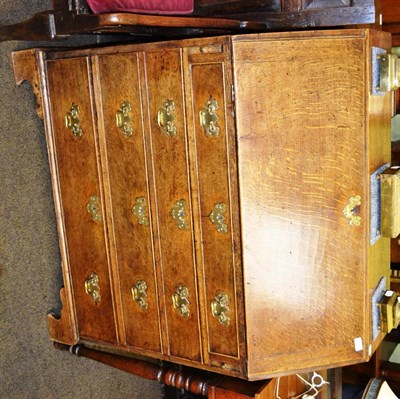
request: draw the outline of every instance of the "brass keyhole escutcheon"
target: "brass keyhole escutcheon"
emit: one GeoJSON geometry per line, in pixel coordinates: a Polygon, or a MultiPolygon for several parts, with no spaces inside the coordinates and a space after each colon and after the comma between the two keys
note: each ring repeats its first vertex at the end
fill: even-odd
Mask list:
{"type": "Polygon", "coordinates": [[[219,135],[220,129],[218,125],[217,125],[219,118],[216,112],[218,108],[218,102],[210,97],[210,99],[206,103],[204,108],[200,110],[199,115],[200,125],[205,128],[206,136],[211,137],[215,137],[219,135]]]}
{"type": "Polygon", "coordinates": [[[186,202],[183,198],[175,203],[171,212],[171,214],[172,218],[176,221],[178,228],[182,230],[188,230],[189,228],[189,223],[186,219],[187,215],[186,208],[186,202]]]}
{"type": "Polygon", "coordinates": [[[211,303],[211,308],[212,314],[221,324],[226,326],[229,325],[230,321],[228,314],[230,310],[229,305],[229,295],[223,292],[219,292],[211,303]]]}
{"type": "Polygon", "coordinates": [[[96,195],[91,195],[87,204],[86,203],[86,208],[92,219],[94,221],[99,224],[102,220],[101,213],[100,208],[101,210],[100,203],[100,198],[96,195]]]}
{"type": "Polygon", "coordinates": [[[209,216],[210,219],[215,226],[218,232],[226,234],[228,231],[228,227],[226,223],[226,219],[224,216],[227,210],[226,204],[224,203],[217,203],[212,211],[209,216]]]}
{"type": "Polygon", "coordinates": [[[133,133],[133,129],[131,125],[131,119],[130,114],[132,110],[132,108],[130,102],[126,101],[124,101],[121,105],[119,110],[116,113],[116,126],[121,130],[122,134],[126,137],[131,137],[133,133]]]}
{"type": "Polygon", "coordinates": [[[135,199],[135,203],[132,209],[133,214],[136,216],[140,225],[147,226],[149,225],[149,219],[147,215],[147,205],[146,198],[144,197],[139,197],[135,199]]]}
{"type": "Polygon", "coordinates": [[[189,298],[189,291],[188,287],[181,285],[179,285],[176,289],[175,293],[172,296],[173,305],[176,310],[177,310],[179,315],[184,318],[188,318],[190,315],[190,311],[189,307],[190,303],[189,298]]]}
{"type": "Polygon", "coordinates": [[[175,137],[177,133],[177,130],[174,122],[176,118],[174,114],[175,108],[175,103],[171,100],[167,100],[159,110],[157,114],[157,123],[159,127],[163,129],[166,135],[170,137],[175,137]]]}
{"type": "Polygon", "coordinates": [[[361,222],[361,218],[359,215],[361,203],[361,196],[357,195],[358,196],[354,196],[350,197],[348,202],[344,208],[343,213],[348,220],[348,224],[356,226],[360,226],[361,222]]]}
{"type": "Polygon", "coordinates": [[[144,280],[140,280],[136,282],[136,283],[131,289],[132,299],[138,304],[141,309],[146,310],[148,309],[147,296],[147,291],[148,287],[147,284],[144,280]]]}
{"type": "Polygon", "coordinates": [[[96,304],[100,302],[101,301],[100,288],[100,282],[99,277],[95,272],[91,272],[85,282],[85,290],[86,294],[90,296],[96,304]]]}
{"type": "Polygon", "coordinates": [[[80,126],[80,122],[79,117],[80,110],[79,106],[73,103],[72,104],[70,110],[66,113],[65,118],[65,126],[70,130],[74,137],[79,138],[83,137],[83,132],[80,126]]]}

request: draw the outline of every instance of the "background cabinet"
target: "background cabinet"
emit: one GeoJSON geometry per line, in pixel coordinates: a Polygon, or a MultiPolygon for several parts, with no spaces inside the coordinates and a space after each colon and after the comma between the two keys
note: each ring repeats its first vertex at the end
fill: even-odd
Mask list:
{"type": "MultiPolygon", "coordinates": [[[[364,30],[286,33],[212,38],[95,49],[51,52],[37,51],[40,86],[47,124],[47,134],[63,258],[67,312],[59,322],[50,320],[52,339],[70,344],[78,342],[124,352],[137,353],[253,380],[290,372],[366,361],[384,336],[372,337],[371,295],[382,277],[389,277],[389,240],[380,236],[375,243],[369,242],[372,225],[370,175],[390,161],[390,95],[375,95],[372,90],[373,58],[372,47],[390,49],[390,37],[383,33],[364,30]]],[[[26,59],[26,53],[15,53],[14,60],[18,75],[18,60],[26,59]]]]}

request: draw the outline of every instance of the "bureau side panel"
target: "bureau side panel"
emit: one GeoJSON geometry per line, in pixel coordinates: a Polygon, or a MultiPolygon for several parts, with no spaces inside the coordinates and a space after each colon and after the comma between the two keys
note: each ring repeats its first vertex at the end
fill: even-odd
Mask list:
{"type": "Polygon", "coordinates": [[[368,214],[365,166],[366,158],[364,76],[365,41],[363,36],[333,37],[321,34],[263,38],[234,42],[234,72],[235,76],[240,195],[249,378],[254,379],[289,371],[362,361],[365,356],[366,246],[368,214]],[[353,215],[353,219],[344,216],[345,208],[353,215]],[[355,347],[355,339],[361,342],[361,348],[355,347]],[[354,217],[361,217],[360,225],[354,217]],[[360,204],[354,199],[360,195],[360,204]]]}
{"type": "Polygon", "coordinates": [[[80,337],[110,342],[116,342],[116,333],[107,255],[107,246],[105,237],[104,213],[98,165],[97,143],[93,121],[92,105],[90,95],[89,67],[87,58],[78,58],[47,62],[49,92],[53,133],[55,146],[55,154],[65,234],[65,239],[68,252],[69,269],[71,274],[74,300],[80,337]],[[66,115],[69,122],[70,128],[66,127],[66,115]]]}

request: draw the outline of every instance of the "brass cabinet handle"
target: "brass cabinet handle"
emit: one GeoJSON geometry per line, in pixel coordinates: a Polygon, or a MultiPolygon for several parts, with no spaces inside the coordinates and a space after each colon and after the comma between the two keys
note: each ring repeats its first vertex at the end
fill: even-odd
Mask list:
{"type": "Polygon", "coordinates": [[[188,287],[181,285],[179,285],[176,289],[175,293],[172,296],[173,305],[176,310],[177,310],[179,315],[184,318],[188,318],[190,315],[190,311],[189,307],[190,303],[189,298],[189,291],[188,287]]]}
{"type": "Polygon", "coordinates": [[[230,310],[229,306],[229,302],[230,302],[228,294],[227,294],[223,292],[219,292],[211,303],[211,307],[212,315],[216,318],[217,318],[220,324],[227,326],[230,322],[230,318],[228,314],[230,310]]]}
{"type": "Polygon", "coordinates": [[[91,272],[85,282],[85,290],[86,294],[90,296],[96,304],[100,302],[101,301],[100,288],[100,280],[98,275],[94,272],[91,272]]]}
{"type": "Polygon", "coordinates": [[[79,117],[80,110],[79,106],[73,103],[72,104],[70,109],[65,115],[65,125],[71,132],[75,137],[80,138],[83,136],[83,132],[80,126],[80,122],[79,117]]]}
{"type": "Polygon", "coordinates": [[[148,287],[146,282],[144,280],[140,280],[136,282],[136,283],[131,289],[132,299],[138,304],[141,309],[146,310],[148,309],[147,296],[148,298],[147,291],[148,287]]]}
{"type": "Polygon", "coordinates": [[[381,54],[379,57],[380,65],[379,72],[380,76],[378,89],[383,92],[392,91],[398,89],[400,86],[400,56],[393,54],[381,54]]]}
{"type": "Polygon", "coordinates": [[[126,137],[131,137],[133,133],[133,129],[131,125],[131,119],[130,115],[129,115],[132,109],[131,106],[130,102],[126,101],[124,101],[121,105],[119,110],[116,113],[116,125],[122,132],[122,134],[126,137]]]}
{"type": "Polygon", "coordinates": [[[392,166],[380,174],[381,202],[380,200],[381,212],[381,232],[384,237],[391,238],[396,238],[400,233],[400,168],[397,166],[392,166]]]}
{"type": "Polygon", "coordinates": [[[218,102],[214,99],[210,98],[205,104],[205,108],[201,109],[199,113],[200,125],[205,128],[206,136],[211,137],[215,137],[219,135],[220,129],[217,124],[219,119],[218,115],[215,113],[218,108],[218,102]]]}
{"type": "Polygon", "coordinates": [[[102,219],[100,208],[100,198],[96,195],[91,195],[87,204],[86,203],[86,208],[91,217],[93,221],[99,223],[103,220],[102,219]]]}
{"type": "Polygon", "coordinates": [[[175,126],[174,122],[176,118],[174,114],[175,108],[175,103],[171,100],[167,100],[159,110],[157,114],[157,122],[159,127],[163,129],[166,134],[170,137],[176,136],[177,132],[176,126],[175,126]]]}
{"type": "Polygon", "coordinates": [[[173,209],[172,207],[171,215],[174,220],[175,220],[177,225],[179,229],[184,230],[188,230],[189,228],[189,222],[185,219],[187,215],[186,210],[186,201],[183,199],[180,200],[175,202],[173,209]]]}
{"type": "Polygon", "coordinates": [[[228,227],[226,223],[225,224],[226,219],[224,216],[227,210],[226,204],[224,203],[217,203],[212,211],[209,216],[210,219],[214,225],[215,225],[218,232],[226,234],[228,231],[228,227]]]}
{"type": "Polygon", "coordinates": [[[344,208],[343,213],[348,220],[349,225],[359,226],[361,223],[361,218],[358,214],[360,210],[361,202],[361,198],[358,194],[357,196],[350,197],[348,202],[344,208]]]}
{"type": "Polygon", "coordinates": [[[147,226],[149,225],[149,219],[147,215],[147,205],[146,198],[144,197],[138,197],[135,199],[135,203],[132,209],[133,214],[136,216],[140,225],[147,226]]]}

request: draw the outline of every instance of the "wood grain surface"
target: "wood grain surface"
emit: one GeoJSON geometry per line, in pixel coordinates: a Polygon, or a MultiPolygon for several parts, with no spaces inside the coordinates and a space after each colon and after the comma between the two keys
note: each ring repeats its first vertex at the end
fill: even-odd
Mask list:
{"type": "Polygon", "coordinates": [[[246,35],[40,53],[47,58],[47,70],[39,65],[42,75],[48,76],[39,92],[50,107],[45,107],[53,177],[66,284],[66,298],[75,309],[70,322],[76,316],[82,342],[91,342],[109,350],[137,353],[252,380],[285,374],[366,361],[384,336],[372,341],[370,298],[381,277],[389,275],[389,240],[382,238],[370,245],[370,175],[390,160],[390,96],[371,95],[371,46],[389,49],[389,34],[364,30],[340,30],[246,35]],[[198,116],[210,98],[217,101],[219,135],[209,137],[198,116]],[[64,116],[73,103],[79,103],[83,138],[75,138],[64,125],[64,116]],[[131,103],[132,136],[125,137],[115,123],[115,114],[125,100],[131,103]],[[158,124],[158,113],[167,101],[174,101],[176,134],[170,135],[158,124]],[[100,276],[102,301],[96,305],[84,291],[84,281],[93,270],[100,276]],[[228,324],[222,325],[213,314],[211,304],[221,292],[229,296],[228,324]],[[148,310],[140,309],[131,297],[131,286],[143,279],[148,285],[148,310]],[[181,285],[189,288],[189,317],[182,317],[173,305],[173,296],[181,285]],[[100,196],[103,223],[94,223],[85,209],[89,195],[100,196]],[[140,225],[131,210],[136,198],[146,198],[149,226],[140,225]],[[225,203],[226,234],[218,231],[209,216],[215,205],[225,203]],[[172,211],[177,201],[185,201],[183,216],[188,228],[179,228],[172,211]],[[360,196],[361,204],[349,206],[361,223],[353,225],[343,212],[352,197],[360,196]]]}
{"type": "Polygon", "coordinates": [[[157,352],[161,352],[158,294],[156,283],[155,262],[151,224],[150,189],[148,182],[147,164],[144,140],[143,108],[138,53],[123,55],[97,57],[99,93],[95,97],[100,100],[101,129],[103,149],[108,162],[105,163],[105,172],[109,177],[109,207],[112,218],[113,229],[109,231],[114,241],[112,258],[118,271],[118,283],[115,290],[121,294],[124,331],[127,345],[157,352]],[[116,115],[124,102],[129,102],[132,111],[128,112],[132,134],[127,136],[116,124],[116,115]],[[131,289],[140,281],[144,281],[147,287],[146,294],[147,309],[142,308],[132,297],[131,289]],[[146,205],[144,212],[148,220],[147,224],[140,224],[139,218],[133,214],[133,207],[139,198],[144,198],[146,205]]]}
{"type": "Polygon", "coordinates": [[[367,143],[365,118],[366,42],[362,34],[348,37],[317,36],[312,34],[291,38],[239,39],[234,45],[235,81],[237,96],[237,123],[239,174],[245,291],[249,377],[260,377],[265,369],[277,373],[300,364],[304,367],[362,360],[368,341],[365,318],[367,295],[366,275],[369,220],[369,174],[366,150],[367,143]],[[350,225],[342,213],[350,197],[361,195],[360,217],[362,221],[360,226],[350,225]],[[359,337],[365,340],[360,352],[355,350],[354,340],[359,337]]]}
{"type": "Polygon", "coordinates": [[[68,248],[68,266],[71,274],[75,307],[80,337],[116,343],[116,331],[108,263],[107,244],[105,240],[104,211],[103,195],[100,180],[97,141],[94,128],[89,78],[89,66],[87,57],[49,62],[47,66],[53,131],[55,143],[55,157],[57,161],[57,170],[62,208],[62,216],[65,228],[65,243],[68,248]],[[83,134],[81,138],[76,137],[66,128],[64,118],[74,103],[80,107],[79,119],[83,134]],[[97,303],[85,291],[85,282],[92,272],[99,276],[101,301],[97,303]],[[99,210],[102,220],[98,222],[93,221],[86,208],[89,198],[94,195],[100,198],[99,210]]]}

